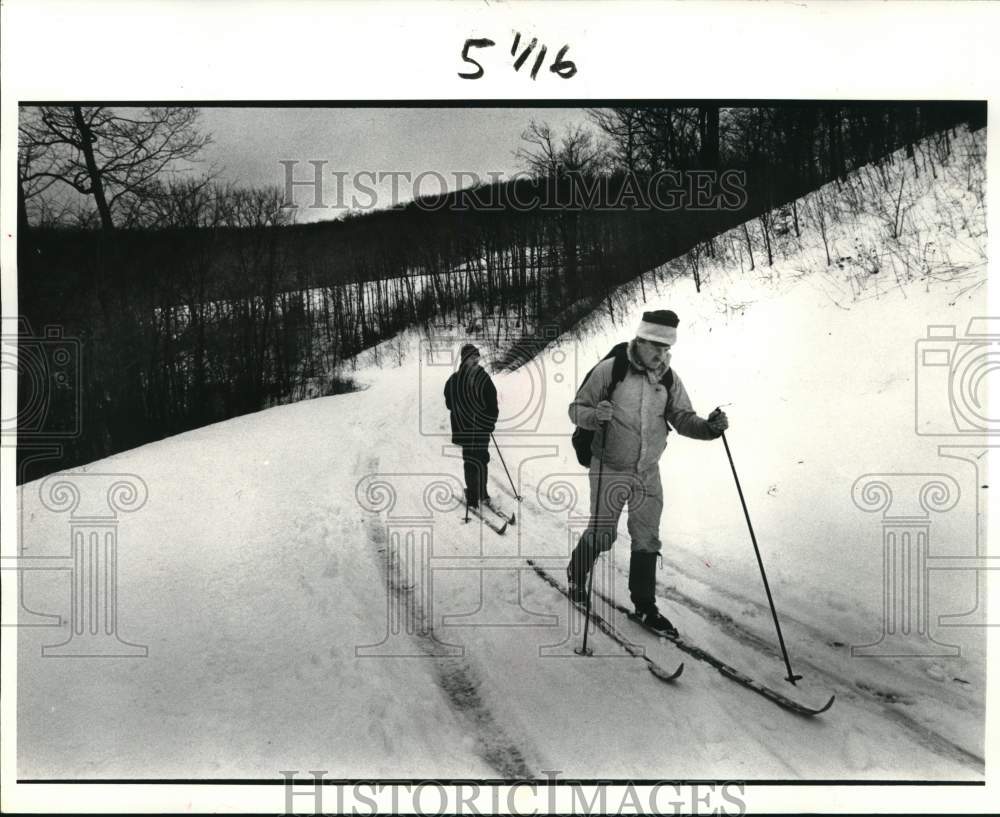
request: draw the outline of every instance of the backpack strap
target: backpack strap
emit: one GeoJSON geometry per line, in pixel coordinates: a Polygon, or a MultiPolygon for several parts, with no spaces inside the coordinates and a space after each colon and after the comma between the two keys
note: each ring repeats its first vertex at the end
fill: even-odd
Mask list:
{"type": "Polygon", "coordinates": [[[623,342],[614,346],[605,358],[614,358],[612,370],[612,376],[605,399],[610,400],[616,386],[624,379],[628,372],[629,364],[627,352],[628,342],[623,342]]]}
{"type": "MultiPolygon", "coordinates": [[[[609,359],[614,358],[611,381],[608,387],[607,393],[604,399],[610,399],[616,385],[623,380],[628,371],[627,342],[622,342],[613,347],[604,357],[601,362],[609,359]]],[[[586,375],[580,385],[581,388],[590,378],[594,371],[598,367],[594,366],[586,375]]]]}
{"type": "Polygon", "coordinates": [[[667,394],[667,399],[664,411],[664,417],[667,427],[668,435],[670,430],[670,425],[666,418],[671,406],[671,392],[674,380],[673,370],[670,367],[660,381],[660,383],[666,388],[667,394]]]}

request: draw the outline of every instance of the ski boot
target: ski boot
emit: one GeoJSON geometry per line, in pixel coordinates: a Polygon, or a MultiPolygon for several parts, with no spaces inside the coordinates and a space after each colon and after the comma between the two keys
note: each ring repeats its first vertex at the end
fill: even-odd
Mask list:
{"type": "Polygon", "coordinates": [[[676,638],[679,633],[675,626],[659,612],[655,602],[655,572],[658,553],[634,550],[631,554],[629,574],[629,588],[635,612],[632,618],[654,633],[669,638],[676,638]]]}
{"type": "Polygon", "coordinates": [[[587,600],[587,578],[598,555],[593,538],[584,534],[579,541],[572,555],[567,568],[567,577],[569,594],[571,599],[578,604],[585,604],[587,600]]]}
{"type": "Polygon", "coordinates": [[[675,626],[666,617],[662,615],[655,606],[641,610],[637,608],[633,618],[640,624],[654,633],[663,637],[672,639],[678,637],[679,633],[675,626]]]}

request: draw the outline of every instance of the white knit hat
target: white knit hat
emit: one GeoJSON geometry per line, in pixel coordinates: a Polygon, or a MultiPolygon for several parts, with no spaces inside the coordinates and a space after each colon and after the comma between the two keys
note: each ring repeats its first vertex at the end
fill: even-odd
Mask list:
{"type": "Polygon", "coordinates": [[[679,322],[678,316],[670,310],[645,311],[635,337],[659,343],[675,345],[677,336],[677,329],[679,322]]]}

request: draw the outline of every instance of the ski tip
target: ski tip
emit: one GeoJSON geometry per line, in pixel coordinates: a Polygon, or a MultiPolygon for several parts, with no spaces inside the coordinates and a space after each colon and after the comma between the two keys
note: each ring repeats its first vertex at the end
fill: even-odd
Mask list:
{"type": "Polygon", "coordinates": [[[812,708],[802,704],[796,703],[795,711],[799,714],[805,715],[811,717],[824,713],[831,708],[835,700],[836,695],[831,695],[828,701],[820,708],[812,708]]]}
{"type": "Polygon", "coordinates": [[[510,526],[511,525],[516,525],[516,516],[515,514],[511,514],[509,521],[510,526]]]}
{"type": "Polygon", "coordinates": [[[669,673],[659,666],[651,662],[647,663],[647,667],[652,674],[661,680],[668,681],[673,681],[680,677],[684,669],[684,665],[683,661],[673,673],[669,673]]]}

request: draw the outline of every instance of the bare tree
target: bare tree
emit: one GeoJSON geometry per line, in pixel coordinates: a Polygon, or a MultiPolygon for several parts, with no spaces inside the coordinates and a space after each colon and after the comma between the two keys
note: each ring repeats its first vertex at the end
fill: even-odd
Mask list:
{"type": "Polygon", "coordinates": [[[165,183],[155,182],[150,186],[148,199],[143,206],[143,226],[162,228],[182,228],[217,227],[222,218],[228,191],[214,183],[208,176],[173,179],[165,183]]]}
{"type": "Polygon", "coordinates": [[[57,182],[67,186],[81,196],[92,198],[104,230],[136,223],[162,176],[178,172],[180,163],[193,160],[212,138],[196,129],[200,111],[191,107],[151,107],[140,109],[74,106],[22,108],[19,129],[19,164],[21,191],[25,200],[48,191],[57,182]]]}
{"type": "Polygon", "coordinates": [[[520,138],[529,145],[516,150],[515,156],[523,161],[530,171],[540,177],[557,177],[569,171],[583,173],[595,171],[601,166],[604,156],[603,146],[596,142],[591,131],[582,125],[571,126],[562,137],[558,138],[547,123],[538,123],[532,120],[520,138]]]}
{"type": "Polygon", "coordinates": [[[720,110],[719,105],[699,107],[699,144],[700,160],[703,168],[717,170],[719,165],[720,151],[720,110]]]}
{"type": "Polygon", "coordinates": [[[634,172],[638,170],[640,151],[642,143],[641,126],[641,114],[639,109],[627,107],[605,109],[587,109],[591,119],[610,140],[610,153],[613,160],[627,171],[634,172]]]}

